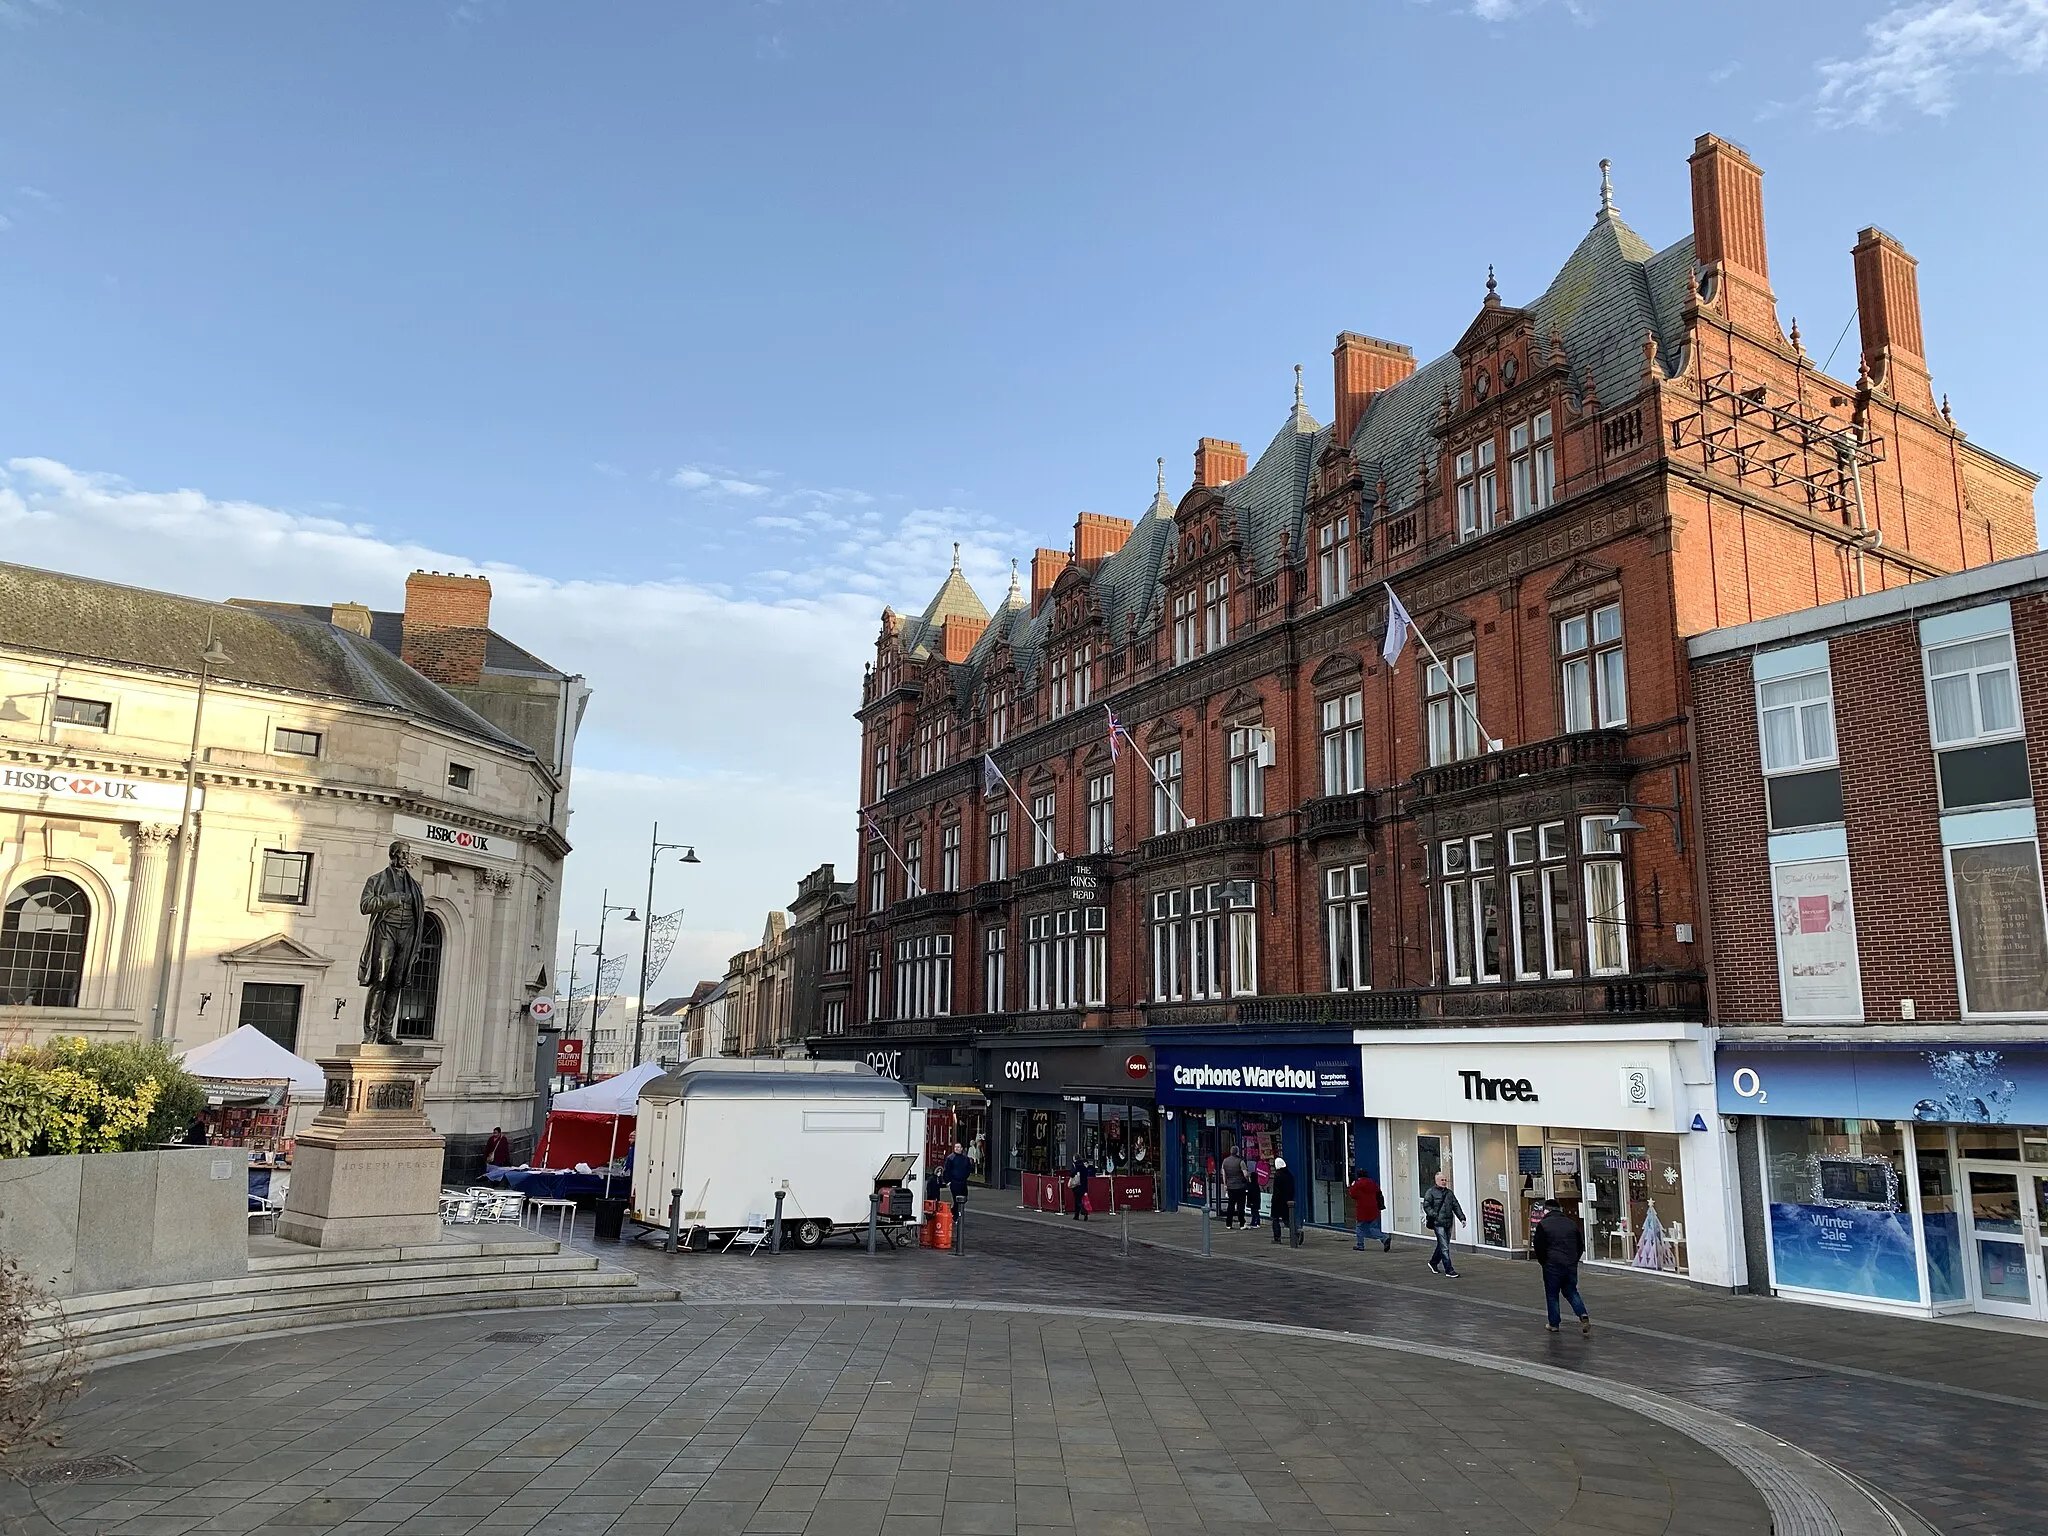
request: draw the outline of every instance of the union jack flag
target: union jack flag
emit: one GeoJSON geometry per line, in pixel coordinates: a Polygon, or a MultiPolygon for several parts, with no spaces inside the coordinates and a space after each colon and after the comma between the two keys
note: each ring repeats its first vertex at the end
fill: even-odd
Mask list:
{"type": "Polygon", "coordinates": [[[1112,706],[1105,706],[1108,724],[1108,747],[1113,763],[1119,759],[1119,735],[1124,731],[1112,706]]]}

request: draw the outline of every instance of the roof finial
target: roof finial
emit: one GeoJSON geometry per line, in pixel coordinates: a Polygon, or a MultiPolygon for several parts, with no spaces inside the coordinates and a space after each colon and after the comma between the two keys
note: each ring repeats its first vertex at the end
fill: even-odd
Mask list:
{"type": "Polygon", "coordinates": [[[1497,283],[1493,264],[1489,263],[1487,280],[1486,284],[1487,302],[1491,303],[1498,302],[1497,283]]]}
{"type": "Polygon", "coordinates": [[[1166,493],[1165,457],[1161,456],[1157,460],[1157,493],[1160,497],[1164,497],[1166,493]]]}
{"type": "Polygon", "coordinates": [[[1944,420],[1951,428],[1955,424],[1948,396],[1944,392],[1941,403],[1941,413],[1944,420]]]}
{"type": "Polygon", "coordinates": [[[1021,592],[1017,557],[1012,557],[1010,562],[1012,567],[1009,594],[1011,598],[1020,598],[1021,592]]]}
{"type": "Polygon", "coordinates": [[[1294,367],[1295,380],[1294,385],[1294,403],[1297,410],[1303,409],[1305,402],[1303,376],[1303,365],[1297,363],[1294,367]]]}
{"type": "Polygon", "coordinates": [[[960,545],[959,541],[953,541],[952,568],[953,572],[957,573],[961,570],[960,553],[960,545]]]}
{"type": "Polygon", "coordinates": [[[1603,158],[1598,162],[1601,174],[1600,210],[1603,215],[1616,213],[1613,197],[1613,187],[1611,177],[1611,159],[1603,158]]]}

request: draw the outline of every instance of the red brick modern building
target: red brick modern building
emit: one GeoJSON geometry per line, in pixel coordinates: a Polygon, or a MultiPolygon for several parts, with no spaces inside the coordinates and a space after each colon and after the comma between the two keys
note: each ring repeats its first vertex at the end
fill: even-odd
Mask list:
{"type": "Polygon", "coordinates": [[[1309,1221],[1342,1220],[1338,1191],[1354,1164],[1380,1168],[1398,1229],[1417,1230],[1419,1190],[1449,1170],[1484,1245],[1515,1248],[1538,1195],[1578,1202],[1592,1226],[1594,1255],[1738,1284],[1732,1144],[1712,1114],[1686,636],[2031,551],[2033,477],[1976,448],[1935,403],[1924,358],[1913,260],[1886,234],[1864,230],[1850,260],[1861,306],[1863,362],[1854,381],[1822,375],[1780,318],[1769,280],[1759,170],[1739,147],[1707,135],[1691,155],[1694,230],[1658,251],[1625,224],[1604,178],[1594,224],[1540,296],[1510,306],[1492,282],[1451,352],[1419,366],[1407,346],[1345,331],[1335,341],[1333,423],[1296,402],[1255,460],[1233,441],[1200,439],[1191,489],[1130,521],[1083,513],[1067,550],[1041,549],[992,615],[955,568],[922,614],[885,613],[861,703],[863,835],[846,1031],[814,1040],[821,1053],[863,1055],[991,1109],[969,1125],[990,1179],[1044,1190],[1078,1157],[1185,1199],[1230,1145],[1301,1170],[1309,1221]],[[1419,632],[1388,665],[1389,586],[1419,632]],[[1111,752],[1109,710],[1129,733],[1111,752]]]}
{"type": "Polygon", "coordinates": [[[1719,1106],[1738,1121],[1745,1233],[1752,1277],[1789,1292],[1845,1304],[1938,1313],[1971,1310],[2048,1319],[2041,1241],[2048,1216],[2048,910],[2043,907],[2039,814],[2048,762],[2033,746],[2048,736],[2048,556],[2034,555],[1693,638],[1690,647],[1711,924],[1719,1106]]]}

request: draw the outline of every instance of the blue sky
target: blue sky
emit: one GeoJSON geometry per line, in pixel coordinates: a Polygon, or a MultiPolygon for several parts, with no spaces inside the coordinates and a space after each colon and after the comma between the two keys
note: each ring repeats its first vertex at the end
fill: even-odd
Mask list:
{"type": "MultiPolygon", "coordinates": [[[[1853,312],[1848,247],[1877,222],[1917,255],[1934,382],[1977,442],[2029,466],[2048,467],[2034,312],[2048,212],[2048,0],[1669,6],[1606,0],[1349,0],[1345,3],[528,3],[482,0],[306,5],[0,0],[0,556],[205,594],[395,603],[413,564],[493,570],[502,630],[593,681],[566,926],[594,913],[597,887],[643,880],[646,820],[701,839],[706,859],[656,902],[692,907],[669,991],[717,970],[817,861],[851,862],[856,679],[882,602],[922,606],[958,538],[985,598],[1000,594],[1011,555],[1067,541],[1076,511],[1139,512],[1162,454],[1177,493],[1198,435],[1262,443],[1287,411],[1296,361],[1326,417],[1332,336],[1348,327],[1442,352],[1472,318],[1490,261],[1510,303],[1533,298],[1593,218],[1599,157],[1612,156],[1622,214],[1659,248],[1690,228],[1685,156],[1702,130],[1739,139],[1764,167],[1773,285],[1819,360],[1853,312]]],[[[1835,365],[1854,372],[1853,327],[1835,365]]]]}

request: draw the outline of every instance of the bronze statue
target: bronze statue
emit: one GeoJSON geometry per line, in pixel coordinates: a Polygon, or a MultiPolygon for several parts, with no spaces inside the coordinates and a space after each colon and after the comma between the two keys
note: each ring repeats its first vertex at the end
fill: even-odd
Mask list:
{"type": "Polygon", "coordinates": [[[411,856],[407,843],[397,839],[389,845],[389,866],[368,878],[363,889],[359,910],[371,919],[359,965],[359,983],[369,989],[363,1024],[363,1043],[397,1044],[396,1027],[403,990],[424,933],[424,894],[410,870],[411,856]]]}

